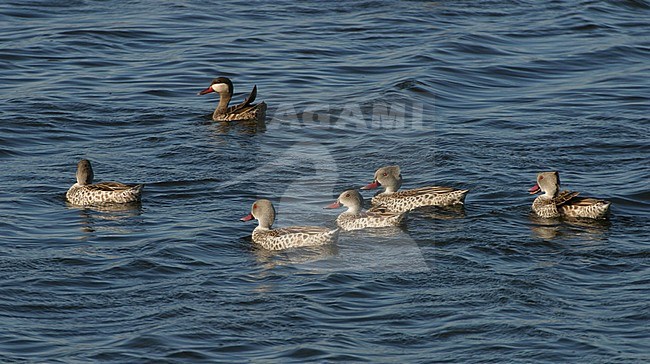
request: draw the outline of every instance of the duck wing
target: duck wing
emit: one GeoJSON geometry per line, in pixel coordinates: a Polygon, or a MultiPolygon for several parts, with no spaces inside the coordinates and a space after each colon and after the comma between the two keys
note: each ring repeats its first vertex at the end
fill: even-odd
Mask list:
{"type": "Polygon", "coordinates": [[[142,185],[130,184],[125,184],[117,182],[100,182],[95,184],[86,186],[89,190],[98,191],[121,191],[130,189],[142,185]]]}
{"type": "Polygon", "coordinates": [[[400,197],[406,197],[422,195],[427,194],[442,194],[449,193],[455,191],[455,189],[450,187],[436,186],[432,186],[428,187],[425,187],[394,192],[393,196],[400,197]]]}
{"type": "Polygon", "coordinates": [[[242,111],[248,107],[255,101],[257,93],[257,89],[256,85],[255,85],[251,92],[245,100],[241,103],[237,105],[232,106],[228,109],[227,113],[238,113],[242,111]]]}
{"type": "Polygon", "coordinates": [[[379,203],[375,205],[372,205],[367,211],[367,213],[386,213],[390,212],[386,207],[379,203]]]}
{"type": "Polygon", "coordinates": [[[579,192],[564,190],[566,191],[562,191],[552,200],[555,202],[556,206],[560,206],[567,203],[579,195],[579,192]]]}
{"type": "Polygon", "coordinates": [[[326,233],[331,230],[325,227],[307,226],[294,226],[292,227],[288,227],[276,229],[273,229],[273,231],[277,232],[278,236],[288,234],[307,234],[309,235],[326,233]]]}
{"type": "Polygon", "coordinates": [[[385,208],[379,207],[375,209],[372,208],[369,210],[361,214],[361,217],[369,217],[374,218],[385,219],[394,218],[398,216],[403,215],[403,213],[400,213],[388,211],[385,208]]]}
{"type": "Polygon", "coordinates": [[[606,204],[609,202],[604,200],[593,198],[585,197],[583,198],[576,198],[571,200],[567,205],[574,206],[581,206],[583,207],[592,206],[596,205],[600,203],[602,204],[606,204]]]}

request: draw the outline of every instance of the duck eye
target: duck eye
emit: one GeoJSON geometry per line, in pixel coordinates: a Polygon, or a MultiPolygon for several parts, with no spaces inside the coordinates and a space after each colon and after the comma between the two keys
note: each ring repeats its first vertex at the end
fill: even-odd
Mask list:
{"type": "Polygon", "coordinates": [[[254,203],[253,208],[254,209],[258,208],[257,207],[254,203]]]}
{"type": "Polygon", "coordinates": [[[545,177],[542,176],[540,176],[539,179],[541,180],[545,177]]]}
{"type": "Polygon", "coordinates": [[[350,194],[349,193],[344,196],[346,197],[350,197],[350,194]]]}
{"type": "Polygon", "coordinates": [[[383,173],[383,176],[387,176],[387,173],[383,173]]]}

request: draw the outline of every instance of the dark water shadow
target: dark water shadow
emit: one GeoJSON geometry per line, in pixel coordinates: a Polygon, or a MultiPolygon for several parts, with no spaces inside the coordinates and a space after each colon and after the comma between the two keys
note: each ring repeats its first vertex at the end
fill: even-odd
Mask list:
{"type": "Polygon", "coordinates": [[[209,129],[216,135],[225,135],[233,133],[244,135],[253,135],[266,132],[267,128],[266,121],[258,121],[254,120],[242,121],[213,121],[210,114],[208,118],[203,118],[205,119],[204,123],[208,125],[209,129]]]}
{"type": "Polygon", "coordinates": [[[530,228],[534,236],[541,239],[548,240],[571,238],[580,237],[587,240],[602,240],[604,236],[611,226],[611,222],[605,219],[569,218],[542,218],[531,212],[528,219],[531,223],[530,228]]]}
{"type": "MultiPolygon", "coordinates": [[[[85,233],[92,233],[97,231],[97,223],[100,221],[117,221],[129,219],[143,214],[142,204],[140,202],[125,204],[111,204],[91,206],[76,206],[66,202],[67,208],[78,210],[81,222],[81,231],[85,233]]],[[[103,229],[108,229],[104,225],[103,229]]]]}
{"type": "Polygon", "coordinates": [[[239,239],[240,243],[250,247],[250,251],[255,257],[256,263],[266,269],[271,269],[282,266],[290,266],[304,264],[328,259],[339,254],[339,249],[336,243],[318,246],[293,248],[282,250],[271,250],[265,249],[256,244],[252,240],[250,235],[239,239]]]}
{"type": "Polygon", "coordinates": [[[461,219],[466,217],[466,213],[464,205],[454,205],[450,206],[430,206],[419,208],[409,214],[416,214],[426,218],[432,219],[445,220],[461,219]]]}

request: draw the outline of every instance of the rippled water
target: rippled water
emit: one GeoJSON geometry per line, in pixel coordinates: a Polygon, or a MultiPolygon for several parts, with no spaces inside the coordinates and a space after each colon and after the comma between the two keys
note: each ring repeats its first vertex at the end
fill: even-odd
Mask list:
{"type": "Polygon", "coordinates": [[[312,2],[298,5],[292,2],[10,1],[0,3],[0,152],[2,188],[0,192],[0,362],[70,362],[325,361],[416,362],[642,362],[650,360],[649,155],[650,4],[646,1],[312,2]],[[376,167],[399,163],[406,188],[436,184],[471,188],[465,209],[428,209],[411,214],[404,228],[342,234],[337,246],[272,253],[252,247],[249,237],[254,225],[239,222],[257,197],[272,198],[278,211],[277,225],[310,224],[333,226],[336,212],[323,209],[341,190],[369,183],[376,167]],[[565,187],[613,201],[611,220],[604,222],[545,221],[531,217],[529,188],[541,170],[560,170],[565,187]],[[67,206],[64,197],[80,157],[92,160],[97,179],[146,183],[142,205],[116,209],[81,209],[67,206]],[[266,125],[211,123],[215,97],[195,95],[218,75],[232,77],[238,101],[257,83],[258,97],[269,105],[266,125]]]}

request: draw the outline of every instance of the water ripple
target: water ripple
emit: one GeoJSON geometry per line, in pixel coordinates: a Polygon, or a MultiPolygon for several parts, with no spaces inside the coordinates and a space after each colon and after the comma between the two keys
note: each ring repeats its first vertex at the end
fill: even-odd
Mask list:
{"type": "Polygon", "coordinates": [[[0,192],[0,313],[4,325],[0,340],[0,361],[75,362],[102,361],[420,362],[585,361],[648,362],[647,328],[648,242],[648,85],[647,1],[570,1],[400,2],[374,1],[300,4],[279,2],[178,3],[59,1],[9,2],[0,4],[1,71],[0,152],[3,188],[0,192]],[[406,188],[438,184],[471,189],[466,206],[456,209],[432,208],[410,213],[404,228],[342,234],[337,245],[275,253],[251,246],[253,224],[239,222],[256,198],[272,198],[277,208],[276,226],[303,225],[334,226],[335,213],[321,209],[343,190],[370,183],[376,167],[399,163],[406,188]],[[541,170],[560,170],[564,187],[613,201],[610,221],[570,221],[538,219],[529,212],[533,197],[526,193],[541,170]],[[146,183],[141,205],[83,208],[66,205],[64,193],[75,182],[75,166],[80,158],[92,159],[96,179],[146,183]],[[213,123],[209,116],[217,103],[216,96],[195,96],[217,75],[232,77],[238,102],[257,84],[259,100],[268,102],[267,124],[213,123]]]}

